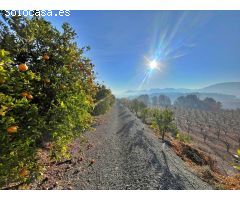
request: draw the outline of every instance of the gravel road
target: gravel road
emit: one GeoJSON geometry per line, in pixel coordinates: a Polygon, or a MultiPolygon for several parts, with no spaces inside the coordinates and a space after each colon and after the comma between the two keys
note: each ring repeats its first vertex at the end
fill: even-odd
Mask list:
{"type": "Polygon", "coordinates": [[[152,131],[148,128],[125,107],[117,102],[110,111],[104,117],[103,122],[93,131],[86,133],[87,140],[95,145],[85,152],[85,156],[95,160],[95,163],[83,169],[82,165],[77,166],[73,169],[67,172],[65,176],[71,183],[73,189],[133,189],[131,190],[139,189],[143,190],[152,189],[172,189],[176,190],[181,189],[213,189],[209,185],[201,180],[191,172],[187,168],[181,159],[166,145],[164,152],[162,152],[162,142],[154,135],[152,131]]]}

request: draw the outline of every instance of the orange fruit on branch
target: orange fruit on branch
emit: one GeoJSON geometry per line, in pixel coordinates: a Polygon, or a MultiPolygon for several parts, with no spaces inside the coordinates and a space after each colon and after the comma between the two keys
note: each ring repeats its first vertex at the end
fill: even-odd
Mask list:
{"type": "Polygon", "coordinates": [[[19,174],[21,177],[25,177],[29,175],[29,171],[25,168],[24,168],[20,170],[19,174]]]}
{"type": "Polygon", "coordinates": [[[50,57],[46,54],[44,54],[43,58],[45,61],[49,60],[50,57]]]}
{"type": "Polygon", "coordinates": [[[18,131],[18,126],[11,126],[7,128],[7,132],[10,134],[15,133],[18,131]]]}
{"type": "Polygon", "coordinates": [[[26,97],[30,94],[27,92],[22,92],[21,95],[22,97],[26,97]]]}
{"type": "Polygon", "coordinates": [[[29,94],[25,97],[29,100],[32,100],[33,98],[34,97],[30,94],[29,94]]]}
{"type": "Polygon", "coordinates": [[[32,100],[33,98],[33,96],[27,92],[22,92],[21,95],[22,97],[26,97],[28,100],[32,100]]]}
{"type": "Polygon", "coordinates": [[[18,66],[18,67],[21,72],[23,72],[28,70],[28,66],[25,64],[23,63],[18,66]]]}

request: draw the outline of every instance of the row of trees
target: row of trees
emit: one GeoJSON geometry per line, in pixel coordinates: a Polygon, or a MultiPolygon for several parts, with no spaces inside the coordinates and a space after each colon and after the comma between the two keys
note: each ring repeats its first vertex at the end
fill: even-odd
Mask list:
{"type": "Polygon", "coordinates": [[[202,137],[205,143],[208,139],[217,143],[223,143],[228,153],[231,148],[235,150],[240,147],[240,120],[239,116],[240,114],[239,110],[219,110],[214,112],[212,111],[207,111],[196,109],[179,108],[175,108],[174,110],[176,123],[180,129],[185,131],[190,134],[191,133],[202,135],[202,137]]]}
{"type": "Polygon", "coordinates": [[[219,157],[225,161],[231,162],[229,165],[232,165],[232,160],[232,159],[235,154],[234,162],[237,162],[233,166],[240,171],[240,165],[239,167],[240,159],[240,110],[219,110],[214,112],[212,111],[207,111],[196,109],[178,108],[174,109],[176,123],[179,130],[187,132],[188,135],[200,136],[206,145],[219,157]]]}
{"type": "MultiPolygon", "coordinates": [[[[227,110],[207,111],[199,109],[194,109],[181,107],[159,108],[150,108],[142,102],[143,96],[140,98],[132,100],[122,99],[122,103],[129,107],[131,111],[135,113],[145,123],[150,125],[159,133],[163,140],[166,133],[169,132],[175,137],[181,141],[186,142],[190,142],[191,138],[191,134],[200,134],[207,145],[207,140],[209,140],[209,146],[213,142],[212,149],[217,143],[219,150],[215,149],[218,155],[224,159],[226,159],[225,155],[221,155],[221,144],[226,145],[226,152],[229,152],[231,148],[233,154],[237,152],[238,165],[234,165],[235,169],[239,169],[240,145],[240,120],[239,116],[240,116],[239,110],[227,110]]],[[[229,158],[231,159],[231,154],[229,158]]]]}
{"type": "Polygon", "coordinates": [[[185,95],[187,96],[182,96],[176,99],[175,103],[174,101],[174,106],[187,108],[198,109],[205,110],[216,111],[221,109],[221,103],[216,101],[212,98],[208,98],[208,97],[203,100],[201,100],[196,96],[198,95],[185,95]]]}
{"type": "MultiPolygon", "coordinates": [[[[208,133],[213,133],[217,136],[217,140],[220,141],[222,140],[223,143],[226,147],[228,153],[231,148],[236,149],[235,143],[238,143],[238,147],[240,147],[240,126],[239,109],[235,110],[228,110],[220,109],[220,103],[210,98],[206,98],[205,100],[201,100],[195,95],[188,95],[184,97],[180,97],[175,101],[174,106],[169,106],[168,109],[170,109],[174,112],[175,120],[177,126],[181,131],[186,133],[190,136],[189,134],[195,132],[201,134],[205,143],[208,138],[211,138],[208,133]],[[235,138],[234,143],[230,141],[229,136],[235,138]]],[[[148,95],[141,95],[136,99],[132,101],[134,106],[139,105],[135,102],[139,101],[140,105],[144,108],[144,113],[142,117],[144,122],[147,115],[145,110],[148,109],[145,107],[153,107],[150,103],[150,99],[148,95]]],[[[166,96],[161,95],[157,98],[156,96],[152,98],[152,103],[154,99],[155,100],[165,105],[164,102],[168,102],[166,96]]],[[[161,109],[168,107],[166,106],[156,106],[161,109]]]]}
{"type": "Polygon", "coordinates": [[[188,95],[179,97],[174,101],[173,105],[172,105],[171,100],[168,96],[164,95],[154,96],[151,98],[150,99],[149,95],[140,95],[137,99],[142,102],[146,105],[149,106],[167,108],[172,107],[170,106],[180,107],[197,109],[206,110],[216,111],[221,109],[221,103],[216,101],[212,98],[208,98],[208,97],[203,100],[200,99],[196,96],[198,95],[190,94],[188,95]]]}
{"type": "Polygon", "coordinates": [[[27,182],[38,177],[40,167],[38,163],[39,149],[44,148],[48,149],[51,153],[53,159],[58,160],[69,156],[68,151],[68,144],[73,138],[78,136],[84,131],[90,127],[92,120],[92,113],[97,114],[105,112],[113,102],[114,98],[109,90],[102,85],[96,84],[95,79],[94,66],[88,58],[84,56],[84,52],[90,48],[78,48],[76,41],[76,34],[69,24],[62,24],[62,30],[58,30],[43,18],[34,16],[32,18],[28,18],[21,16],[7,16],[2,10],[0,24],[0,187],[11,182],[27,182]]]}
{"type": "Polygon", "coordinates": [[[140,118],[141,118],[144,123],[149,124],[158,132],[162,139],[163,140],[164,140],[165,134],[169,132],[173,134],[171,135],[177,136],[178,132],[178,131],[175,125],[173,112],[169,109],[164,109],[162,110],[154,108],[148,108],[143,102],[138,100],[139,99],[130,100],[126,99],[122,99],[121,102],[126,106],[140,118]]]}
{"type": "Polygon", "coordinates": [[[142,102],[146,105],[148,106],[161,107],[170,107],[171,105],[171,101],[169,97],[165,95],[154,96],[151,98],[150,99],[149,95],[140,95],[137,99],[137,100],[142,102]]]}

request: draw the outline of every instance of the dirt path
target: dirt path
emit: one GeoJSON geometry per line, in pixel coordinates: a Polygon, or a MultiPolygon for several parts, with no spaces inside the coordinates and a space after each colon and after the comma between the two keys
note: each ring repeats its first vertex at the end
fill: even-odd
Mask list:
{"type": "Polygon", "coordinates": [[[117,103],[116,103],[110,112],[104,116],[103,122],[97,126],[95,131],[86,133],[85,135],[90,143],[94,144],[94,146],[85,152],[85,157],[96,160],[92,165],[88,166],[87,165],[83,171],[83,164],[78,164],[72,169],[66,172],[63,178],[72,184],[72,189],[211,189],[210,186],[202,181],[188,170],[181,159],[177,157],[167,146],[164,152],[161,151],[162,145],[160,141],[156,138],[150,130],[125,107],[117,103]]]}

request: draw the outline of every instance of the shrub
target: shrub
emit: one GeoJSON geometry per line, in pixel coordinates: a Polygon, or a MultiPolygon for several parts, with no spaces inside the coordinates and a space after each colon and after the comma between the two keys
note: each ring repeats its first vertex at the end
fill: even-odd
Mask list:
{"type": "Polygon", "coordinates": [[[137,116],[139,112],[140,112],[147,107],[143,102],[136,99],[135,99],[131,101],[130,104],[130,109],[135,112],[135,113],[137,116]]]}
{"type": "Polygon", "coordinates": [[[177,139],[182,142],[186,143],[190,143],[191,139],[192,138],[188,135],[180,133],[177,133],[176,135],[176,139],[177,139]]]}
{"type": "Polygon", "coordinates": [[[95,105],[93,112],[93,115],[98,115],[106,113],[114,103],[115,102],[115,98],[112,94],[110,89],[108,89],[103,85],[99,85],[98,88],[95,99],[96,102],[95,105]]]}
{"type": "Polygon", "coordinates": [[[141,111],[141,118],[144,123],[148,122],[146,121],[147,119],[150,115],[150,109],[148,108],[143,108],[141,111]]]}
{"type": "Polygon", "coordinates": [[[240,171],[240,163],[239,165],[240,161],[240,149],[237,150],[237,156],[236,154],[237,158],[237,161],[236,159],[237,164],[233,166],[235,167],[234,168],[240,171]]]}
{"type": "Polygon", "coordinates": [[[153,113],[152,127],[158,131],[162,138],[162,140],[164,140],[165,134],[168,132],[172,132],[174,130],[175,132],[176,127],[174,123],[174,121],[173,112],[171,110],[167,109],[163,110],[155,109],[154,108],[153,113]]]}

